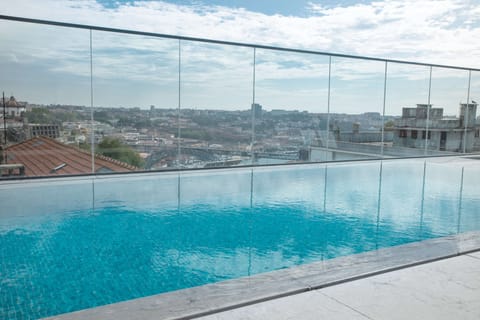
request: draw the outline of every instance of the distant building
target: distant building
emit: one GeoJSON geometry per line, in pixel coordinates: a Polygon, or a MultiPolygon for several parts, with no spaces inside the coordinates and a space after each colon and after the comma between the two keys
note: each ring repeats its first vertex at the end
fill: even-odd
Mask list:
{"type": "Polygon", "coordinates": [[[251,110],[254,114],[255,119],[260,119],[262,116],[262,106],[259,104],[255,103],[251,105],[251,110]]]}
{"type": "MultiPolygon", "coordinates": [[[[55,140],[45,137],[35,137],[23,142],[7,147],[4,151],[5,158],[4,165],[7,169],[12,168],[14,164],[23,170],[22,175],[29,176],[68,175],[79,174],[88,174],[92,173],[92,158],[91,153],[72,146],[63,144],[55,140]]],[[[125,172],[138,170],[136,167],[114,159],[100,155],[95,155],[95,164],[94,173],[115,172],[125,172]]]]}
{"type": "Polygon", "coordinates": [[[292,113],[292,111],[280,109],[273,109],[268,113],[272,116],[283,116],[288,115],[292,113]]]}
{"type": "MultiPolygon", "coordinates": [[[[7,117],[22,117],[26,110],[26,103],[17,101],[14,96],[11,96],[9,100],[5,101],[5,113],[7,117]]],[[[2,118],[3,116],[3,111],[1,114],[2,118]]]]}
{"type": "Polygon", "coordinates": [[[443,117],[443,108],[432,108],[432,105],[422,104],[417,104],[417,108],[403,108],[402,113],[402,117],[394,121],[394,131],[393,146],[413,148],[425,148],[425,142],[429,150],[461,152],[465,149],[466,153],[474,150],[479,138],[479,129],[476,125],[476,119],[477,103],[474,102],[470,103],[460,103],[459,118],[443,117]]]}
{"type": "Polygon", "coordinates": [[[59,125],[49,124],[28,124],[29,132],[29,137],[34,137],[43,136],[55,139],[60,137],[60,127],[59,125]]]}

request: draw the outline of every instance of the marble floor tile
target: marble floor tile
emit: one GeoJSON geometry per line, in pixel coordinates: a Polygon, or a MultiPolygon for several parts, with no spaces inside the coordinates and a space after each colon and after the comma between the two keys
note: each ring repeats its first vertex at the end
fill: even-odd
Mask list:
{"type": "Polygon", "coordinates": [[[277,320],[302,319],[413,319],[480,319],[480,259],[476,259],[480,253],[474,253],[379,275],[330,287],[273,300],[207,316],[199,319],[208,320],[270,319],[277,320]]]}
{"type": "Polygon", "coordinates": [[[314,291],[304,293],[290,296],[248,306],[219,313],[200,318],[202,320],[241,320],[267,319],[272,320],[294,320],[298,319],[307,320],[327,319],[331,320],[340,319],[354,319],[364,320],[368,318],[344,305],[314,291]]]}
{"type": "Polygon", "coordinates": [[[476,258],[480,259],[480,251],[479,251],[472,253],[468,254],[468,255],[473,257],[476,258]]]}
{"type": "Polygon", "coordinates": [[[392,272],[319,290],[319,293],[336,300],[366,315],[372,319],[480,319],[480,260],[466,255],[392,272]]]}

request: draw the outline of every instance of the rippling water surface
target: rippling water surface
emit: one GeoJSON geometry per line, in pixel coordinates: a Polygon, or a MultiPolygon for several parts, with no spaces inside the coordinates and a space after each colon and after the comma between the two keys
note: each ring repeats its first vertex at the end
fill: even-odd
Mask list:
{"type": "Polygon", "coordinates": [[[362,170],[354,167],[314,168],[292,172],[281,170],[239,171],[236,176],[226,173],[208,176],[208,181],[201,183],[206,176],[202,174],[182,178],[179,190],[185,192],[171,201],[163,200],[160,194],[142,194],[138,190],[152,190],[151,185],[176,186],[174,175],[171,182],[153,178],[131,181],[127,191],[121,191],[123,183],[105,181],[97,186],[96,208],[55,213],[3,215],[0,224],[0,318],[18,319],[43,317],[126,300],[289,267],[302,264],[480,228],[478,214],[479,202],[465,186],[465,196],[460,194],[460,185],[452,183],[440,187],[437,182],[426,183],[418,172],[423,173],[423,166],[403,167],[404,173],[410,172],[410,179],[395,178],[393,168],[372,166],[362,170]],[[129,201],[128,193],[132,194],[136,201],[129,201]],[[112,194],[123,199],[113,201],[112,194]]]}

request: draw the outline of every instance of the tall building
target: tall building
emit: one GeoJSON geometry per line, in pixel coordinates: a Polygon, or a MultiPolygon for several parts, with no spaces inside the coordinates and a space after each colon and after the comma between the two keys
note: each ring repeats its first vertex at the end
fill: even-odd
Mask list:
{"type": "Polygon", "coordinates": [[[260,119],[262,116],[262,106],[260,104],[256,103],[255,103],[251,105],[251,110],[254,114],[255,119],[260,119]]]}

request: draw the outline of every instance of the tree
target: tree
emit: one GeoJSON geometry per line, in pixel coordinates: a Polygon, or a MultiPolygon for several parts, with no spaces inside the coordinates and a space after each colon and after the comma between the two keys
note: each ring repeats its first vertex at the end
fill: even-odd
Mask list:
{"type": "Polygon", "coordinates": [[[392,120],[390,120],[386,122],[384,127],[387,129],[395,128],[394,127],[394,121],[392,120]]]}
{"type": "Polygon", "coordinates": [[[78,113],[61,109],[57,109],[53,112],[46,108],[32,108],[32,110],[24,113],[24,117],[27,118],[29,123],[50,124],[57,124],[61,125],[63,122],[70,121],[76,121],[83,118],[78,113]]]}
{"type": "Polygon", "coordinates": [[[132,165],[138,167],[143,167],[144,161],[137,152],[127,145],[123,143],[117,138],[107,137],[100,142],[96,148],[96,152],[103,155],[132,165]]]}
{"type": "Polygon", "coordinates": [[[104,110],[100,111],[94,111],[94,119],[97,121],[109,124],[111,125],[111,118],[110,114],[106,111],[102,111],[104,110]]]}
{"type": "Polygon", "coordinates": [[[84,150],[88,152],[92,151],[91,150],[91,144],[90,144],[86,142],[82,142],[84,143],[79,143],[78,147],[82,150],[84,150]]]}
{"type": "Polygon", "coordinates": [[[32,108],[32,110],[30,111],[25,112],[24,116],[28,119],[29,123],[36,123],[49,124],[54,123],[54,117],[52,113],[46,108],[32,108]]]}

